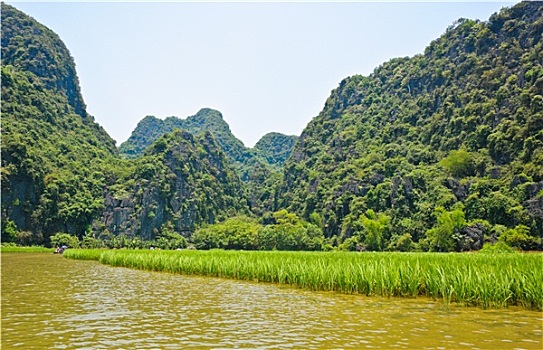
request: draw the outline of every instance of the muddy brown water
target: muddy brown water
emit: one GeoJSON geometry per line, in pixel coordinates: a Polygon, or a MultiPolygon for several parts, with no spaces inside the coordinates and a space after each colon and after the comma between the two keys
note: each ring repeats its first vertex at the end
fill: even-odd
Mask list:
{"type": "Polygon", "coordinates": [[[451,307],[424,298],[412,299],[380,298],[306,291],[290,287],[215,278],[187,276],[110,267],[95,262],[70,260],[54,254],[4,253],[1,258],[1,341],[2,349],[168,349],[193,348],[314,348],[451,349],[542,349],[543,313],[519,308],[484,310],[479,308],[451,307]]]}

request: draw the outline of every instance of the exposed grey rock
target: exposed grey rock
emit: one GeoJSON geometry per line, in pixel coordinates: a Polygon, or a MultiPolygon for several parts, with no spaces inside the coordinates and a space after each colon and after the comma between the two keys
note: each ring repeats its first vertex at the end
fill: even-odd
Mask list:
{"type": "Polygon", "coordinates": [[[462,251],[479,250],[482,248],[484,241],[484,237],[485,229],[483,225],[479,223],[472,224],[474,225],[464,227],[460,233],[456,238],[458,250],[462,251]]]}

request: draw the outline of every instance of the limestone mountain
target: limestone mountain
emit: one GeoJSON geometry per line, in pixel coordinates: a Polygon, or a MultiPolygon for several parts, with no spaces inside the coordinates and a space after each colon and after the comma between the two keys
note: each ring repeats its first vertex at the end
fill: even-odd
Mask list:
{"type": "MultiPolygon", "coordinates": [[[[141,156],[150,145],[161,136],[176,129],[185,130],[195,135],[207,131],[211,132],[220,146],[234,164],[239,168],[243,168],[243,165],[248,163],[257,156],[270,165],[282,165],[289,156],[298,136],[289,136],[278,133],[270,133],[262,137],[252,149],[247,147],[231,132],[230,128],[219,111],[208,108],[203,108],[194,115],[183,119],[176,117],[169,117],[163,120],[152,116],[147,116],[140,121],[127,141],[123,142],[119,147],[120,154],[127,158],[135,158],[141,156]]],[[[243,169],[239,169],[241,178],[243,169]]]]}
{"type": "Polygon", "coordinates": [[[543,230],[543,3],[526,1],[493,15],[487,22],[461,19],[448,28],[444,35],[430,43],[424,53],[411,57],[393,59],[380,66],[369,76],[354,76],[344,79],[328,99],[322,112],[306,127],[285,165],[280,207],[289,208],[308,219],[313,215],[321,218],[326,236],[343,241],[348,239],[361,249],[396,249],[399,242],[418,243],[421,249],[444,250],[469,249],[482,244],[483,236],[522,241],[525,247],[535,248],[543,230]]]}
{"type": "Polygon", "coordinates": [[[185,131],[176,130],[162,136],[147,149],[143,156],[132,162],[133,166],[106,191],[105,208],[100,221],[94,226],[100,235],[107,234],[137,236],[146,239],[154,239],[164,226],[171,226],[178,232],[182,232],[188,235],[201,225],[214,223],[235,215],[248,212],[247,203],[243,198],[241,182],[229,164],[227,158],[209,131],[195,136],[185,131]]]}
{"type": "Polygon", "coordinates": [[[148,147],[161,136],[171,132],[176,129],[185,130],[195,135],[207,131],[211,131],[217,142],[232,161],[242,163],[246,159],[251,157],[249,150],[246,149],[242,142],[233,135],[228,124],[224,120],[222,114],[218,111],[208,108],[203,108],[194,115],[183,119],[175,117],[169,117],[163,120],[152,116],[148,116],[141,120],[133,131],[129,139],[121,144],[119,148],[120,153],[128,158],[134,158],[142,155],[147,147],[148,147]]]}
{"type": "Polygon", "coordinates": [[[230,163],[243,183],[243,197],[247,199],[248,204],[252,212],[258,215],[271,210],[276,202],[276,187],[280,183],[281,175],[280,170],[284,162],[290,155],[297,137],[284,135],[279,133],[270,133],[262,137],[253,148],[248,148],[238,139],[234,136],[220,112],[209,108],[204,108],[194,115],[183,119],[175,117],[169,117],[163,120],[152,116],[148,116],[141,120],[133,131],[128,140],[120,145],[119,150],[124,157],[131,159],[140,157],[149,146],[160,137],[177,129],[187,131],[195,135],[205,132],[211,132],[219,145],[228,157],[230,163]]]}
{"type": "Polygon", "coordinates": [[[293,148],[298,136],[280,134],[282,133],[272,132],[263,136],[255,145],[254,149],[258,150],[261,156],[264,157],[269,164],[282,166],[286,160],[290,157],[293,148]]]}
{"type": "Polygon", "coordinates": [[[105,174],[98,169],[117,153],[115,142],[87,113],[80,93],[74,62],[69,52],[56,34],[23,13],[8,5],[1,3],[1,30],[2,55],[1,59],[2,167],[2,225],[11,220],[19,230],[31,232],[37,237],[41,237],[48,232],[60,230],[83,230],[90,219],[101,210],[100,201],[105,174]],[[52,196],[57,198],[51,203],[52,196]]]}
{"type": "Polygon", "coordinates": [[[261,216],[272,211],[278,207],[279,199],[279,189],[282,179],[282,168],[285,161],[289,158],[295,143],[298,137],[285,135],[280,133],[273,132],[265,135],[256,143],[253,149],[258,156],[248,160],[242,169],[243,171],[241,175],[244,182],[245,196],[247,199],[251,211],[257,215],[261,216]]]}
{"type": "Polygon", "coordinates": [[[57,35],[49,29],[23,13],[8,5],[2,3],[2,36],[1,40],[2,66],[10,65],[19,71],[25,71],[31,73],[40,80],[46,89],[60,94],[65,97],[75,113],[83,117],[87,116],[86,109],[80,90],[73,60],[67,48],[57,35]]]}
{"type": "MultiPolygon", "coordinates": [[[[158,139],[138,160],[127,160],[119,157],[114,141],[87,113],[80,92],[73,59],[58,35],[17,9],[1,3],[2,38],[1,85],[2,99],[2,145],[1,191],[2,240],[28,244],[48,244],[50,235],[62,231],[82,237],[90,234],[153,238],[164,225],[185,232],[200,225],[248,211],[238,177],[233,171],[225,155],[211,134],[204,132],[197,136],[177,131],[158,139]]],[[[221,116],[209,110],[202,110],[200,114],[190,120],[191,127],[222,122],[221,116]]],[[[230,145],[233,153],[237,144],[230,145]]]]}

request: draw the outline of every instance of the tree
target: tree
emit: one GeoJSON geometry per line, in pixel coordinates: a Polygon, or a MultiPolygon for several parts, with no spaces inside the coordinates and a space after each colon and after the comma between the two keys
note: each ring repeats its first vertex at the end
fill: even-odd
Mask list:
{"type": "Polygon", "coordinates": [[[364,243],[366,244],[368,250],[377,251],[383,250],[383,235],[385,231],[390,225],[390,217],[382,213],[378,214],[371,209],[366,211],[366,214],[361,216],[362,227],[364,228],[365,234],[365,239],[364,243]]]}
{"type": "Polygon", "coordinates": [[[507,230],[500,235],[499,240],[501,242],[503,242],[512,247],[521,249],[526,250],[537,249],[541,243],[541,239],[529,235],[530,229],[523,225],[519,225],[514,228],[507,230]]]}
{"type": "Polygon", "coordinates": [[[13,242],[17,239],[18,233],[17,227],[14,221],[7,219],[8,220],[3,220],[2,237],[2,242],[13,242]]]}
{"type": "Polygon", "coordinates": [[[442,207],[436,207],[434,214],[437,219],[437,226],[427,231],[426,234],[430,244],[430,251],[445,252],[453,251],[455,247],[455,234],[459,234],[461,230],[465,227],[466,223],[464,212],[461,208],[454,209],[453,211],[447,211],[442,207]]]}
{"type": "Polygon", "coordinates": [[[160,230],[160,232],[157,238],[157,247],[164,249],[182,249],[187,247],[187,239],[180,234],[175,232],[172,222],[168,222],[163,224],[160,230]]]}
{"type": "Polygon", "coordinates": [[[56,234],[51,236],[50,239],[51,245],[54,247],[68,246],[70,248],[78,248],[80,243],[78,238],[75,236],[65,233],[58,233],[56,234]]]}
{"type": "Polygon", "coordinates": [[[101,239],[94,238],[90,232],[83,237],[83,238],[80,244],[81,248],[90,249],[92,249],[103,248],[105,244],[104,243],[101,239]]]}
{"type": "Polygon", "coordinates": [[[405,252],[414,251],[416,248],[416,244],[413,242],[411,234],[407,233],[406,233],[402,235],[394,235],[391,239],[390,243],[387,248],[387,250],[394,251],[398,251],[405,252]]]}
{"type": "Polygon", "coordinates": [[[463,149],[451,151],[448,156],[440,161],[439,164],[440,165],[454,176],[459,178],[473,174],[474,166],[473,155],[463,149]]]}

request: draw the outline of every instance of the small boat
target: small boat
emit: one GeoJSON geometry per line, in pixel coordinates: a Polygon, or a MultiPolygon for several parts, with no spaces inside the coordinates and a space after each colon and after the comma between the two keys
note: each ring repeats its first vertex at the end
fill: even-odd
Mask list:
{"type": "Polygon", "coordinates": [[[67,248],[67,246],[63,245],[65,246],[58,247],[56,248],[54,253],[57,254],[63,254],[63,253],[67,248]]]}

